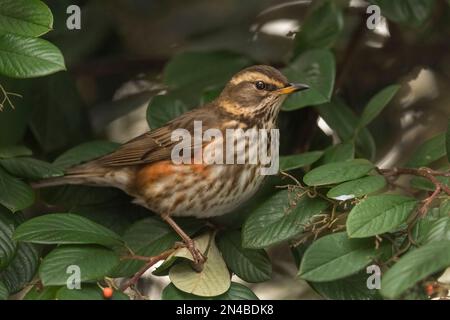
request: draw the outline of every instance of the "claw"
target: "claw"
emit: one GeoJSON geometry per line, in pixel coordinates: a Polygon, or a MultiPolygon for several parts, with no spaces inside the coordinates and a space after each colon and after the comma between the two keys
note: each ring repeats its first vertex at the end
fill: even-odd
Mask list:
{"type": "Polygon", "coordinates": [[[203,254],[195,245],[194,241],[192,240],[185,243],[186,248],[188,249],[192,256],[194,260],[192,266],[197,272],[201,272],[203,269],[204,263],[206,262],[206,258],[203,254]]]}

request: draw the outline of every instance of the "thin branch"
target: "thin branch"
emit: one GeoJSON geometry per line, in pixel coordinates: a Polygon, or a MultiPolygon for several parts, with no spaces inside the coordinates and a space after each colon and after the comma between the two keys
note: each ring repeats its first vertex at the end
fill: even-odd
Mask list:
{"type": "Polygon", "coordinates": [[[168,250],[167,250],[158,255],[150,257],[135,256],[131,256],[125,257],[123,258],[130,259],[143,260],[144,257],[147,262],[132,278],[131,278],[122,285],[121,286],[119,290],[124,291],[128,288],[135,285],[142,275],[150,268],[160,261],[166,259],[177,249],[173,248],[168,250]]]}
{"type": "Polygon", "coordinates": [[[421,168],[402,168],[382,169],[378,169],[379,173],[386,177],[396,177],[400,175],[412,175],[422,177],[428,180],[433,184],[435,188],[433,192],[430,196],[423,200],[422,199],[422,204],[418,211],[419,217],[425,215],[429,208],[432,202],[438,197],[441,192],[444,192],[448,195],[450,195],[450,189],[447,185],[436,178],[437,176],[450,177],[450,172],[441,172],[429,168],[423,167],[421,168]]]}
{"type": "Polygon", "coordinates": [[[22,98],[23,97],[19,94],[11,92],[6,91],[2,85],[0,83],[0,92],[3,96],[3,97],[0,103],[0,112],[3,111],[5,104],[10,106],[13,110],[15,107],[13,103],[10,98],[10,96],[13,96],[22,98]]]}

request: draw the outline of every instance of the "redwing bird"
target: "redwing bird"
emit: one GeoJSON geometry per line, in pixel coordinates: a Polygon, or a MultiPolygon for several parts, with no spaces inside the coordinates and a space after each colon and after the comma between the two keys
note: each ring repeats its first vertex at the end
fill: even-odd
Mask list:
{"type": "MultiPolygon", "coordinates": [[[[135,202],[159,214],[181,237],[197,263],[203,263],[204,256],[196,249],[193,241],[176,223],[171,217],[190,216],[201,218],[222,215],[231,211],[253,195],[261,184],[264,176],[260,172],[263,164],[219,164],[191,163],[174,164],[171,157],[172,150],[178,142],[171,139],[172,132],[177,129],[184,129],[193,134],[195,121],[201,121],[203,130],[214,128],[223,132],[227,129],[272,129],[276,127],[276,120],[281,106],[287,95],[308,88],[305,84],[290,84],[284,75],[270,66],[256,65],[245,69],[234,75],[224,88],[219,97],[212,102],[186,113],[171,121],[162,127],[143,134],[121,145],[116,151],[86,163],[68,169],[63,177],[50,179],[35,183],[36,187],[52,186],[66,184],[78,184],[100,186],[113,186],[121,189],[133,197],[135,202]]],[[[224,142],[217,138],[205,144],[204,152],[217,143],[224,142]]],[[[199,150],[192,144],[192,149],[199,150]]]]}

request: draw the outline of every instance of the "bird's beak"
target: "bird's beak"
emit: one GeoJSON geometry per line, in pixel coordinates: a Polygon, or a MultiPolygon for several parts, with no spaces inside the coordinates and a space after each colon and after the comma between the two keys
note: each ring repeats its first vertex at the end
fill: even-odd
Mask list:
{"type": "Polygon", "coordinates": [[[304,90],[309,89],[309,86],[305,84],[295,83],[291,83],[285,87],[281,89],[279,89],[276,91],[280,94],[289,94],[304,90]]]}

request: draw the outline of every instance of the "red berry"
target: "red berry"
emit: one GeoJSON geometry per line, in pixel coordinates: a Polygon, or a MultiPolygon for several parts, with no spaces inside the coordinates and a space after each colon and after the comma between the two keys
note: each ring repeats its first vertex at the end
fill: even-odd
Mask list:
{"type": "Polygon", "coordinates": [[[103,287],[103,295],[105,299],[110,299],[113,295],[113,289],[109,287],[105,287],[104,289],[103,287]]]}
{"type": "Polygon", "coordinates": [[[427,286],[426,284],[425,290],[427,295],[430,296],[434,293],[434,286],[432,284],[428,284],[427,286]]]}

